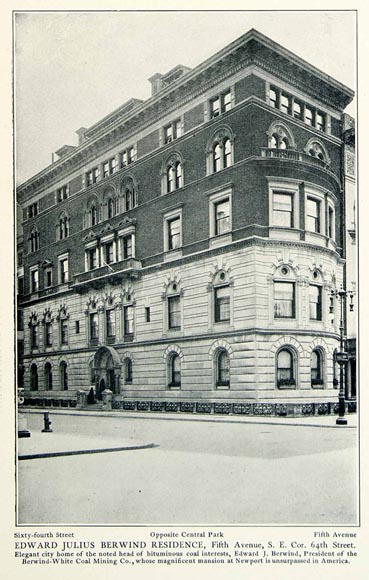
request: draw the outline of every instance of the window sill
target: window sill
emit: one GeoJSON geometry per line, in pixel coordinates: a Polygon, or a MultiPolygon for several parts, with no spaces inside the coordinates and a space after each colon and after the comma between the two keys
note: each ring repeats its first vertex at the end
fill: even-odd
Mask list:
{"type": "Polygon", "coordinates": [[[226,232],[228,233],[220,234],[211,238],[210,239],[209,244],[210,248],[214,248],[219,247],[233,243],[232,242],[232,233],[230,232],[226,232]]]}
{"type": "Polygon", "coordinates": [[[163,256],[164,262],[166,262],[178,259],[182,257],[182,249],[176,249],[174,250],[169,250],[164,253],[164,258],[163,256]]]}

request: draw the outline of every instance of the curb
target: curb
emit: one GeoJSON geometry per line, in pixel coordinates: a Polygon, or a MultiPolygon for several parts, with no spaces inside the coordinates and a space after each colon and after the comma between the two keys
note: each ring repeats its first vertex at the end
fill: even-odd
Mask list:
{"type": "Polygon", "coordinates": [[[26,455],[22,455],[18,456],[18,460],[25,460],[47,458],[59,457],[79,455],[92,454],[113,452],[146,449],[154,448],[159,446],[153,443],[147,445],[124,447],[110,448],[106,448],[86,450],[79,450],[69,451],[53,452],[32,454],[26,455]]]}

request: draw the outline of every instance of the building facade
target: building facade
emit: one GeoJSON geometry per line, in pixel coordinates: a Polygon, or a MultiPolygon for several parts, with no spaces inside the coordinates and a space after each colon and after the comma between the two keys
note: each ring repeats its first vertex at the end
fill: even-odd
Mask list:
{"type": "Polygon", "coordinates": [[[330,305],[330,291],[346,284],[345,188],[347,180],[344,151],[349,145],[344,110],[355,94],[349,89],[253,29],[192,70],[180,65],[166,73],[151,76],[152,97],[145,101],[132,99],[90,128],[78,129],[79,145],[59,148],[56,161],[18,188],[17,199],[21,207],[24,253],[18,276],[23,277],[21,307],[23,315],[21,374],[28,403],[74,405],[79,391],[88,392],[92,385],[98,399],[106,389],[113,392],[113,408],[194,411],[284,413],[289,403],[309,414],[316,404],[323,413],[337,398],[334,357],[339,337],[339,313],[330,305]]]}

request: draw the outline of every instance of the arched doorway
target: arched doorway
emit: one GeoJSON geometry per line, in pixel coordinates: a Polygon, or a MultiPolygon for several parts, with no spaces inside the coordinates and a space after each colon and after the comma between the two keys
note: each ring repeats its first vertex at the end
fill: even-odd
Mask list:
{"type": "Polygon", "coordinates": [[[115,394],[119,394],[120,390],[120,385],[121,363],[117,352],[111,347],[101,347],[96,351],[93,364],[95,380],[96,395],[98,399],[102,399],[102,393],[105,389],[109,389],[115,394]]]}

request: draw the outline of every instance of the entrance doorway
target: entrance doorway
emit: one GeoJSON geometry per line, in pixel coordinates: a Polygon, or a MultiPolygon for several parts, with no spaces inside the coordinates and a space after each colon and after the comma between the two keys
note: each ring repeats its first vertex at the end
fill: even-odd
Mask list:
{"type": "Polygon", "coordinates": [[[93,365],[95,380],[96,396],[100,401],[102,397],[102,393],[105,389],[109,389],[115,394],[119,394],[120,390],[120,385],[121,363],[117,352],[111,347],[101,347],[96,351],[94,358],[93,365]]]}

